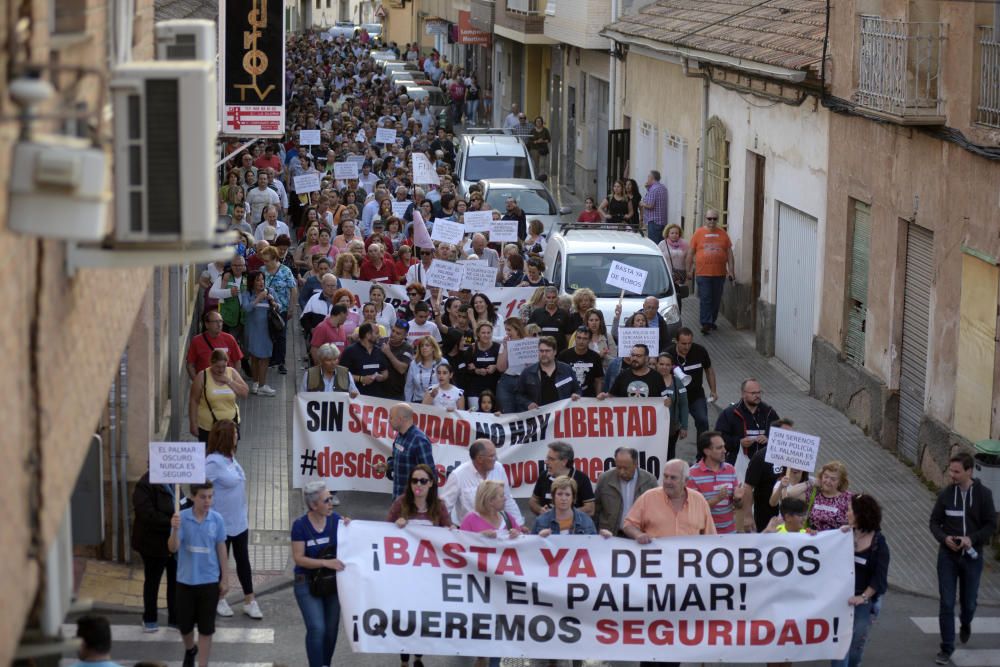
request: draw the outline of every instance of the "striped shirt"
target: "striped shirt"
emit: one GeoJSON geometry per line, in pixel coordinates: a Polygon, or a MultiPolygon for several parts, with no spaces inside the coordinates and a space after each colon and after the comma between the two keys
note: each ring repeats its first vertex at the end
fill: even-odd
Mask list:
{"type": "Polygon", "coordinates": [[[647,225],[651,224],[666,225],[668,221],[668,191],[665,185],[657,181],[649,186],[642,202],[647,204],[651,204],[653,208],[643,208],[643,220],[647,225]]]}
{"type": "Polygon", "coordinates": [[[688,488],[695,489],[705,496],[706,500],[712,500],[722,493],[726,493],[726,499],[710,507],[713,520],[718,534],[735,533],[735,524],[733,511],[734,507],[727,487],[720,492],[719,487],[724,486],[735,488],[738,484],[737,474],[733,465],[723,462],[718,469],[714,471],[707,466],[704,459],[691,467],[690,474],[687,484],[688,488]]]}

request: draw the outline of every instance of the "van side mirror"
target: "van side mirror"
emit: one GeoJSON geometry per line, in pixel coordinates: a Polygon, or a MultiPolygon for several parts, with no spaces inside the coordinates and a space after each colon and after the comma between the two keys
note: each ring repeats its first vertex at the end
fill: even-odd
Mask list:
{"type": "Polygon", "coordinates": [[[568,206],[561,206],[558,210],[559,215],[568,215],[568,214],[572,213],[572,208],[568,206]]]}

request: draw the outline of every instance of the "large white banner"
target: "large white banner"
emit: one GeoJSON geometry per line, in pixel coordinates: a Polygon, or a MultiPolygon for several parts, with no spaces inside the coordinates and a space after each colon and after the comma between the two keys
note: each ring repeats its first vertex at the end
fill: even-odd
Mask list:
{"type": "Polygon", "coordinates": [[[410,524],[403,530],[388,522],[354,521],[338,530],[338,557],[346,567],[337,579],[343,619],[355,652],[404,652],[425,654],[627,661],[646,660],[693,662],[774,662],[842,659],[851,643],[853,618],[847,599],[854,593],[852,536],[835,530],[817,534],[749,534],[663,538],[642,546],[628,539],[562,535],[492,539],[473,533],[410,524]]]}
{"type": "MultiPolygon", "coordinates": [[[[510,317],[518,316],[522,307],[532,296],[537,288],[530,287],[494,287],[483,292],[494,304],[501,322],[510,317]]],[[[356,305],[359,307],[369,300],[369,291],[373,283],[368,281],[341,280],[342,287],[352,292],[356,298],[356,305]]],[[[403,285],[397,285],[378,283],[386,292],[386,300],[396,307],[408,299],[403,285]]]]}
{"type": "MultiPolygon", "coordinates": [[[[543,406],[530,412],[500,415],[447,410],[422,404],[414,405],[416,424],[431,440],[434,462],[441,485],[450,471],[469,460],[468,448],[477,438],[489,438],[496,446],[499,461],[503,464],[514,497],[529,497],[540,474],[546,474],[544,463],[548,443],[562,439],[574,446],[574,466],[596,482],[600,474],[614,466],[614,450],[622,444],[639,450],[639,466],[659,478],[662,460],[666,453],[669,430],[669,413],[661,399],[611,398],[601,401],[594,399],[567,400],[543,406]]],[[[295,404],[293,430],[293,488],[300,488],[309,481],[323,480],[331,490],[355,490],[391,493],[391,465],[388,474],[377,473],[373,467],[388,460],[395,434],[389,423],[389,410],[397,401],[362,396],[352,399],[345,393],[298,393],[295,404]]]]}

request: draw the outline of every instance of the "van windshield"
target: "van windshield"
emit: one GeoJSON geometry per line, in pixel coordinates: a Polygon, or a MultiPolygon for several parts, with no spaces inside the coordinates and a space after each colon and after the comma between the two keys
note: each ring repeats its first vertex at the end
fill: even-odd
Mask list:
{"type": "Polygon", "coordinates": [[[470,156],[466,161],[464,180],[474,182],[485,179],[505,179],[509,178],[532,179],[530,168],[527,157],[507,156],[470,156]]]}
{"type": "Polygon", "coordinates": [[[610,254],[568,254],[565,291],[570,294],[580,288],[590,288],[598,298],[618,298],[621,292],[620,288],[610,286],[605,283],[613,260],[648,272],[643,292],[644,296],[666,297],[672,294],[672,285],[668,275],[663,257],[656,255],[620,255],[610,254]]]}
{"type": "Polygon", "coordinates": [[[526,215],[557,215],[557,208],[550,194],[545,189],[498,189],[490,188],[486,197],[487,201],[494,210],[504,211],[506,207],[506,200],[511,197],[517,201],[518,205],[526,215]]]}

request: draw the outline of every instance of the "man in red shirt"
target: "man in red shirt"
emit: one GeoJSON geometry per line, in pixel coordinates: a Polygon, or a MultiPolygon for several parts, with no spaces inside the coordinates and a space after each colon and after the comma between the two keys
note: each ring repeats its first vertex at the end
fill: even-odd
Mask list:
{"type": "Polygon", "coordinates": [[[243,354],[235,338],[231,335],[222,331],[223,325],[222,315],[217,310],[212,310],[205,313],[202,318],[205,331],[193,338],[189,346],[186,361],[186,366],[189,377],[193,381],[197,373],[209,367],[212,352],[217,348],[227,349],[230,367],[237,368],[243,354]]]}
{"type": "Polygon", "coordinates": [[[268,168],[272,168],[278,174],[282,173],[282,164],[280,158],[275,153],[275,149],[273,145],[269,144],[264,148],[264,153],[254,161],[254,165],[259,170],[268,168]]]}
{"type": "Polygon", "coordinates": [[[313,329],[310,344],[310,353],[315,365],[319,365],[320,361],[317,355],[318,349],[324,344],[329,343],[334,345],[341,353],[346,348],[347,334],[343,325],[347,317],[347,308],[341,304],[332,305],[329,315],[313,329]]]}
{"type": "Polygon", "coordinates": [[[697,272],[696,283],[699,297],[701,332],[706,335],[717,327],[716,322],[721,302],[726,276],[731,280],[735,279],[734,268],[735,264],[731,241],[726,231],[718,226],[719,216],[717,211],[710,209],[706,211],[705,226],[697,229],[691,238],[687,262],[687,271],[689,279],[694,278],[697,272]]]}
{"type": "Polygon", "coordinates": [[[360,270],[360,279],[366,281],[380,282],[394,284],[398,283],[398,276],[394,262],[384,256],[384,250],[382,245],[378,243],[373,243],[367,247],[367,257],[362,263],[360,270]]]}

